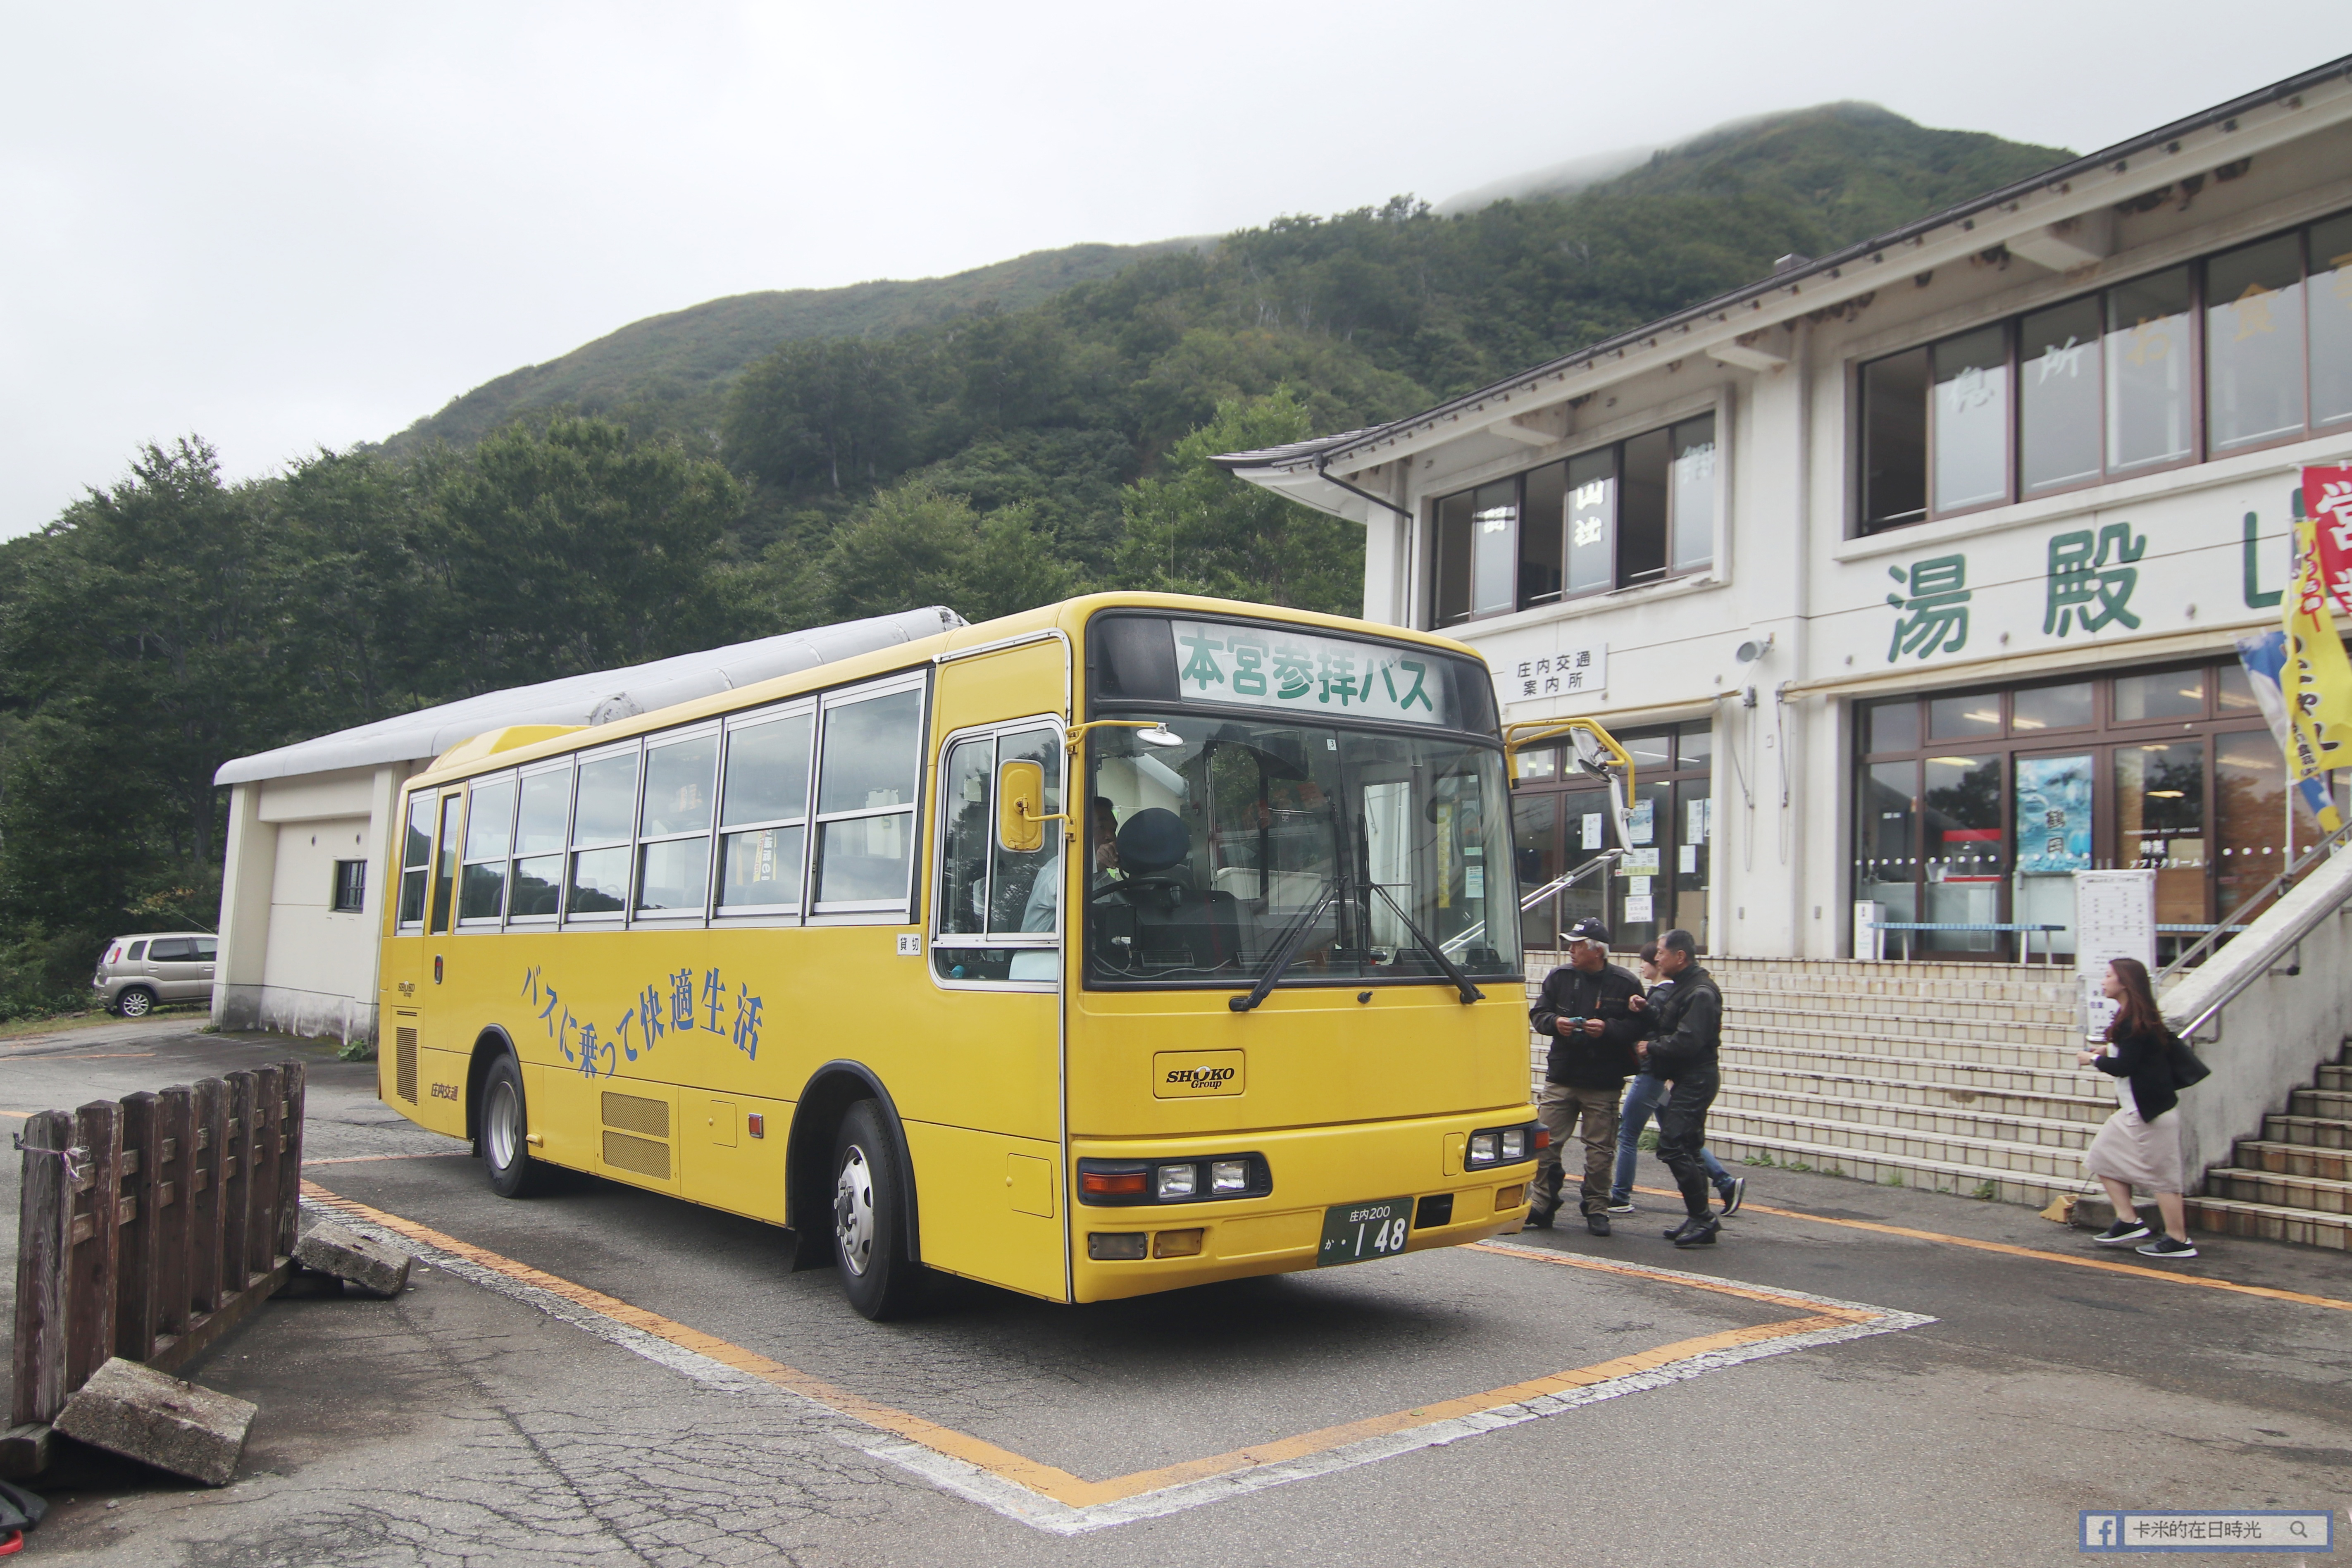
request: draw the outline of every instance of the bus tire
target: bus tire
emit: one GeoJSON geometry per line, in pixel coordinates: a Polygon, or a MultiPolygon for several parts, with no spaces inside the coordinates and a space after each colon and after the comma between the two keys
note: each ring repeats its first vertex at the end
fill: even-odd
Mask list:
{"type": "Polygon", "coordinates": [[[541,1189],[545,1168],[530,1156],[527,1140],[529,1123],[527,1101],[519,1064],[511,1053],[505,1053],[493,1063],[484,1079],[479,1121],[482,1151],[489,1189],[505,1198],[523,1198],[541,1189]]]}
{"type": "Polygon", "coordinates": [[[882,1321],[904,1315],[912,1306],[919,1289],[920,1267],[906,1254],[906,1194],[899,1190],[901,1163],[896,1142],[877,1100],[866,1098],[850,1104],[839,1123],[835,1141],[832,1204],[835,1260],[841,1289],[853,1308],[867,1320],[882,1321]]]}

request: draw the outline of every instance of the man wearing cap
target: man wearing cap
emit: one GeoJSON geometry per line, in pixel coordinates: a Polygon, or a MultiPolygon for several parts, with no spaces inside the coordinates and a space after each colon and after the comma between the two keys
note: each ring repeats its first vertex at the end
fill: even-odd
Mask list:
{"type": "Polygon", "coordinates": [[[1585,1151],[1580,1205],[1591,1235],[1609,1236],[1608,1203],[1621,1102],[1627,1077],[1635,1069],[1635,1046],[1644,1029],[1629,1004],[1643,994],[1633,974],[1608,962],[1609,932],[1597,919],[1580,920],[1569,933],[1569,963],[1548,973],[1529,1016],[1535,1032],[1549,1040],[1545,1084],[1538,1101],[1538,1118],[1549,1132],[1549,1142],[1540,1152],[1530,1201],[1529,1225],[1549,1229],[1562,1201],[1564,1149],[1570,1128],[1577,1128],[1585,1151]]]}

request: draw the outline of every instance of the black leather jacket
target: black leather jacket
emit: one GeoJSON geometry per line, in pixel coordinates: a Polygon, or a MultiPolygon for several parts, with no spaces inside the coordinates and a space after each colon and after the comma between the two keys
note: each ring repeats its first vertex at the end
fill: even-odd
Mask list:
{"type": "Polygon", "coordinates": [[[1672,1079],[1716,1068],[1723,1007],[1721,993],[1708,972],[1694,963],[1677,974],[1664,1001],[1650,1014],[1647,1071],[1660,1078],[1672,1079]]]}
{"type": "Polygon", "coordinates": [[[1550,1044],[1546,1076],[1549,1081],[1572,1087],[1592,1089],[1622,1088],[1626,1078],[1636,1069],[1634,1047],[1643,1030],[1643,1021],[1627,1006],[1631,998],[1643,994],[1640,983],[1630,972],[1612,964],[1590,974],[1570,965],[1557,967],[1545,978],[1538,1001],[1530,1009],[1530,1026],[1550,1044]],[[1564,1037],[1552,1033],[1552,1022],[1566,1017],[1601,1018],[1605,1026],[1598,1037],[1578,1029],[1564,1037]]]}

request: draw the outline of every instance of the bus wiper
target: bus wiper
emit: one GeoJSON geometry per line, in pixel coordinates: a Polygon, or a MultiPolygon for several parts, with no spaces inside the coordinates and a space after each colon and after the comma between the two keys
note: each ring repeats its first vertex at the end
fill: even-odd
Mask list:
{"type": "MultiPolygon", "coordinates": [[[[1287,932],[1270,957],[1265,972],[1248,994],[1229,998],[1229,1008],[1238,1012],[1252,1010],[1261,1005],[1298,955],[1323,911],[1349,889],[1345,879],[1328,881],[1317,900],[1287,932]]],[[[1467,976],[1419,927],[1381,883],[1368,881],[1365,885],[1387,902],[1413,941],[1425,951],[1459,992],[1464,1005],[1484,1000],[1484,994],[1467,976]]]]}
{"type": "Polygon", "coordinates": [[[1246,994],[1229,997],[1229,1007],[1235,1012],[1251,1011],[1262,1004],[1304,948],[1308,933],[1313,931],[1324,911],[1339,897],[1344,888],[1344,879],[1328,880],[1318,899],[1286,933],[1269,958],[1265,972],[1246,994]]]}
{"type": "Polygon", "coordinates": [[[1440,944],[1433,942],[1423,931],[1384,886],[1375,881],[1367,883],[1388,904],[1406,931],[1431,957],[1459,991],[1462,1002],[1465,1005],[1484,999],[1484,994],[1445,953],[1440,944]]]}

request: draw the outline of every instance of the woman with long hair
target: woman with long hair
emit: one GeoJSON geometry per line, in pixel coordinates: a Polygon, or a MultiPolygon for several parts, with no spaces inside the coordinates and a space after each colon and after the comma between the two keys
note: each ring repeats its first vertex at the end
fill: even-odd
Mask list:
{"type": "Polygon", "coordinates": [[[2078,1053],[2078,1065],[2092,1066],[2116,1078],[2118,1105],[2084,1155],[2084,1169],[2101,1183],[2114,1203],[2116,1222],[2094,1238],[2098,1245],[2118,1247],[2138,1242],[2136,1251],[2158,1258],[2193,1258],[2199,1251],[2189,1239],[2183,1195],[2183,1156],[2178,1118],[2166,1119],[2178,1102],[2178,1086],[2170,1065],[2171,1036],[2156,1004],[2146,965],[2126,956],[2111,961],[2103,986],[2104,994],[2119,1005],[2101,1050],[2078,1053]],[[2135,1185],[2154,1192],[2166,1233],[2152,1238],[2132,1199],[2135,1185]]]}

